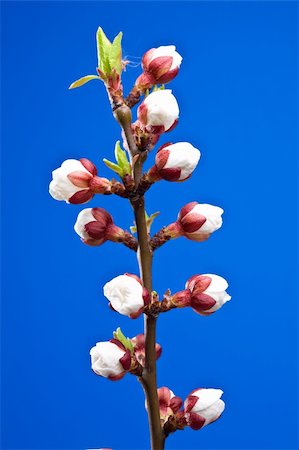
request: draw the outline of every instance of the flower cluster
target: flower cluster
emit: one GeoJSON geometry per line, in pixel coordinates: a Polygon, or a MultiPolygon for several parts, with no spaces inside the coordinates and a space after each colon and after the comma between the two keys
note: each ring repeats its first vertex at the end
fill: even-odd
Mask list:
{"type": "Polygon", "coordinates": [[[210,316],[232,298],[227,292],[228,282],[220,276],[213,274],[197,274],[188,279],[183,290],[172,294],[169,289],[160,300],[157,292],[152,290],[151,273],[152,253],[169,240],[181,237],[197,242],[205,241],[222,226],[223,208],[205,203],[191,202],[182,207],[176,220],[163,228],[151,237],[150,227],[156,214],[147,215],[144,208],[144,195],[153,183],[162,180],[173,182],[184,182],[191,177],[201,158],[200,150],[188,142],[169,142],[161,146],[156,152],[153,165],[147,172],[143,172],[143,163],[163,133],[170,132],[177,125],[180,112],[177,100],[170,89],[163,86],[173,80],[179,71],[182,58],[173,45],[152,48],[145,53],[142,59],[142,72],[138,77],[128,97],[124,98],[121,76],[126,63],[122,58],[121,32],[110,42],[100,27],[97,32],[97,44],[98,56],[97,75],[88,75],[71,84],[70,89],[79,87],[91,80],[97,79],[104,82],[115,118],[121,126],[124,151],[117,140],[114,152],[116,162],[104,159],[105,165],[120,177],[120,181],[99,177],[96,166],[88,159],[68,159],[53,171],[49,191],[53,198],[71,204],[82,204],[92,200],[96,194],[107,195],[115,194],[129,200],[135,214],[135,227],[131,227],[132,233],[137,230],[137,239],[129,232],[116,225],[110,213],[101,207],[82,208],[73,228],[84,244],[95,247],[100,246],[108,241],[123,244],[136,252],[140,268],[140,277],[130,273],[124,273],[113,278],[104,285],[103,292],[112,310],[136,320],[141,314],[145,315],[145,334],[139,334],[132,338],[126,338],[118,327],[109,341],[99,342],[90,350],[91,368],[95,374],[116,381],[131,373],[139,378],[146,394],[146,409],[154,408],[155,425],[156,443],[153,448],[163,448],[164,438],[174,431],[183,429],[188,426],[197,430],[213,422],[220,417],[224,409],[221,389],[199,388],[191,392],[184,402],[167,387],[156,388],[156,360],[161,356],[162,348],[155,340],[156,316],[176,308],[189,307],[202,316],[210,316]],[[138,107],[136,120],[132,123],[132,106],[136,105],[144,97],[138,107]]]}
{"type": "Polygon", "coordinates": [[[226,280],[220,276],[211,274],[194,275],[186,282],[185,289],[172,295],[166,294],[161,302],[158,301],[157,295],[151,299],[147,289],[144,287],[140,278],[132,274],[124,274],[114,278],[104,285],[104,295],[110,301],[109,306],[116,312],[134,319],[140,316],[143,312],[149,313],[153,310],[156,312],[165,312],[174,308],[190,307],[199,314],[205,316],[212,314],[223,306],[231,298],[226,291],[228,284],[226,280]]]}

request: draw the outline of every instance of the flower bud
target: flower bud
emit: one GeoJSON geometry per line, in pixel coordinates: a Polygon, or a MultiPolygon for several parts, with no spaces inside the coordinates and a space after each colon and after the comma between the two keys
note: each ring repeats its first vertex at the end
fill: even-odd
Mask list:
{"type": "Polygon", "coordinates": [[[120,380],[131,367],[131,356],[130,351],[125,348],[118,340],[112,339],[111,341],[105,342],[99,342],[90,350],[92,370],[98,375],[108,378],[113,381],[120,380]]]}
{"type": "Polygon", "coordinates": [[[121,314],[134,318],[138,317],[142,314],[144,306],[148,305],[149,299],[149,293],[143,286],[141,281],[136,275],[125,274],[116,277],[104,285],[104,294],[110,302],[110,304],[113,309],[121,314]]]}
{"type": "Polygon", "coordinates": [[[226,289],[228,288],[228,284],[226,280],[218,275],[209,274],[195,275],[188,280],[185,287],[191,292],[190,306],[194,309],[194,311],[202,315],[209,315],[221,308],[225,303],[231,299],[231,296],[227,294],[226,289]]]}
{"type": "Polygon", "coordinates": [[[189,239],[195,241],[203,241],[209,238],[210,234],[219,229],[222,225],[222,220],[221,216],[224,212],[222,208],[207,204],[200,204],[196,202],[191,202],[186,205],[180,210],[177,223],[179,224],[183,235],[189,239]]]}
{"type": "Polygon", "coordinates": [[[155,166],[149,171],[149,175],[151,178],[151,171],[155,176],[155,170],[161,178],[168,181],[184,181],[189,178],[196,167],[200,158],[200,151],[187,142],[180,142],[173,144],[164,144],[157,152],[155,160],[155,166]]]}
{"type": "Polygon", "coordinates": [[[57,200],[63,200],[68,203],[77,204],[86,203],[93,197],[95,193],[105,193],[109,192],[111,183],[107,179],[96,176],[97,170],[94,164],[87,159],[81,158],[80,160],[70,159],[63,162],[61,166],[52,172],[52,176],[53,178],[49,186],[49,191],[52,197],[57,200]]]}
{"type": "Polygon", "coordinates": [[[188,424],[192,429],[197,430],[208,424],[213,422],[219,418],[224,410],[225,405],[221,398],[223,391],[219,389],[214,389],[212,388],[208,389],[202,388],[194,391],[189,395],[185,401],[184,406],[185,416],[188,424]]]}
{"type": "MultiPolygon", "coordinates": [[[[144,368],[145,362],[145,338],[144,334],[140,334],[131,339],[131,341],[134,347],[134,352],[137,360],[144,368]]],[[[162,348],[160,344],[156,343],[155,345],[156,355],[156,360],[160,357],[162,352],[162,348]]]]}
{"type": "Polygon", "coordinates": [[[168,131],[176,125],[179,115],[179,108],[176,100],[171,90],[158,90],[148,95],[138,109],[138,120],[143,126],[158,134],[168,131]]]}
{"type": "Polygon", "coordinates": [[[104,208],[85,208],[78,215],[74,228],[76,232],[81,238],[84,243],[93,246],[97,246],[103,244],[107,239],[115,242],[124,242],[126,238],[126,232],[120,228],[114,225],[112,217],[104,208]]]}
{"type": "Polygon", "coordinates": [[[176,47],[172,45],[167,46],[162,46],[148,50],[144,55],[142,59],[142,67],[144,72],[136,81],[135,85],[139,86],[142,88],[148,88],[156,84],[164,84],[170,82],[177,74],[182,61],[181,55],[176,51],[176,47]]]}

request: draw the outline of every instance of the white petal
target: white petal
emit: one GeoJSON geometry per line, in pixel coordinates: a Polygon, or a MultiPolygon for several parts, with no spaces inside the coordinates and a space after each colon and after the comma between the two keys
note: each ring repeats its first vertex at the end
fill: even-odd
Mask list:
{"type": "Polygon", "coordinates": [[[180,168],[181,170],[180,180],[183,180],[190,176],[196,167],[200,158],[200,151],[187,142],[179,142],[166,147],[165,146],[165,150],[169,150],[169,154],[167,162],[163,169],[172,168],[180,168]]]}
{"type": "MultiPolygon", "coordinates": [[[[218,229],[222,226],[222,220],[221,216],[224,212],[222,208],[215,206],[207,204],[198,204],[189,212],[201,214],[206,218],[206,222],[199,228],[198,232],[210,234],[218,229]]],[[[196,234],[197,230],[196,232],[189,234],[196,234]]]]}
{"type": "Polygon", "coordinates": [[[201,411],[209,407],[214,403],[222,397],[223,391],[220,389],[208,388],[210,389],[200,389],[192,393],[192,396],[197,396],[198,398],[197,402],[196,403],[193,407],[191,411],[197,413],[201,415],[201,411]]]}
{"type": "Polygon", "coordinates": [[[203,410],[202,410],[200,415],[206,419],[204,426],[205,426],[219,418],[220,414],[221,415],[225,408],[225,403],[220,399],[219,399],[209,407],[203,410]]]}
{"type": "Polygon", "coordinates": [[[52,197],[57,200],[63,200],[68,202],[69,198],[73,196],[77,192],[84,190],[84,188],[76,186],[67,178],[69,174],[75,171],[82,171],[90,174],[84,167],[80,161],[73,159],[69,159],[64,161],[60,167],[56,169],[52,172],[52,180],[49,186],[49,192],[52,197]]]}
{"type": "Polygon", "coordinates": [[[63,169],[66,174],[68,174],[75,171],[82,171],[87,173],[90,174],[90,173],[83,165],[79,160],[71,159],[67,159],[69,160],[65,160],[61,165],[61,169],[63,169]]]}
{"type": "Polygon", "coordinates": [[[91,222],[96,221],[93,215],[92,214],[92,208],[85,208],[79,213],[75,224],[74,227],[75,232],[83,239],[89,239],[89,235],[87,234],[85,230],[85,226],[86,224],[91,222]]]}
{"type": "Polygon", "coordinates": [[[231,300],[231,296],[227,294],[228,293],[224,291],[222,292],[209,292],[208,295],[212,297],[216,302],[216,304],[211,308],[206,312],[212,312],[216,311],[222,307],[227,301],[231,300]]]}
{"type": "Polygon", "coordinates": [[[133,313],[138,312],[144,305],[142,294],[143,294],[143,289],[141,285],[137,280],[132,277],[125,275],[120,275],[104,285],[104,294],[108,299],[114,309],[120,313],[128,316],[133,313]]]}
{"type": "Polygon", "coordinates": [[[210,278],[212,280],[210,284],[206,290],[204,292],[208,294],[210,292],[219,292],[224,291],[228,288],[228,284],[226,280],[222,277],[218,275],[212,274],[202,274],[202,276],[206,276],[210,278]]]}
{"type": "Polygon", "coordinates": [[[173,59],[172,66],[171,64],[170,70],[172,70],[178,67],[180,67],[182,60],[182,56],[176,51],[176,47],[172,45],[168,45],[170,46],[161,46],[155,49],[152,55],[151,60],[151,61],[156,58],[162,56],[171,56],[173,59]]]}
{"type": "Polygon", "coordinates": [[[92,368],[97,374],[105,377],[118,375],[124,371],[124,370],[119,360],[124,356],[125,352],[116,345],[110,342],[99,342],[90,351],[91,358],[92,368]]]}
{"type": "Polygon", "coordinates": [[[144,102],[147,107],[147,125],[152,126],[164,126],[166,131],[170,128],[178,118],[179,114],[179,108],[177,102],[175,98],[172,94],[171,90],[166,89],[153,92],[147,96],[144,102]]]}

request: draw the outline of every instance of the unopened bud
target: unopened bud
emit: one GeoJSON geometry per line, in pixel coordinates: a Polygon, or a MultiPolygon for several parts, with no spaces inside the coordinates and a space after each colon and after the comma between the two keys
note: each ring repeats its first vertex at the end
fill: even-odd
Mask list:
{"type": "Polygon", "coordinates": [[[169,181],[184,181],[189,178],[196,167],[200,158],[200,151],[187,142],[180,142],[175,144],[164,144],[158,151],[156,155],[154,168],[150,169],[149,174],[155,176],[157,172],[162,179],[169,181]]]}
{"type": "Polygon", "coordinates": [[[136,251],[137,249],[137,243],[135,238],[126,231],[115,225],[113,222],[112,216],[103,208],[86,208],[80,212],[74,227],[75,231],[81,238],[84,243],[93,246],[99,246],[108,240],[121,243],[136,251]]]}
{"type": "Polygon", "coordinates": [[[179,213],[177,222],[181,228],[183,235],[189,239],[195,241],[203,241],[209,238],[210,234],[219,229],[222,225],[222,219],[223,209],[219,207],[207,204],[200,204],[196,202],[191,202],[184,206],[179,213]]]}
{"type": "Polygon", "coordinates": [[[154,133],[154,129],[156,129],[158,134],[168,131],[175,126],[179,116],[179,108],[176,99],[172,94],[172,90],[158,90],[148,95],[138,109],[138,121],[147,129],[151,129],[154,133]]]}
{"type": "Polygon", "coordinates": [[[117,339],[113,339],[107,342],[99,342],[90,350],[92,370],[98,375],[108,378],[113,381],[116,381],[120,379],[124,376],[126,372],[130,370],[131,364],[131,355],[130,351],[123,346],[117,339]]]}
{"type": "Polygon", "coordinates": [[[92,162],[85,158],[81,158],[80,160],[71,159],[64,161],[60,167],[52,172],[52,176],[53,178],[49,186],[49,191],[52,197],[57,200],[63,200],[68,203],[77,204],[87,203],[96,193],[105,194],[110,193],[111,185],[110,181],[105,178],[101,178],[97,176],[97,171],[96,167],[92,162]]]}
{"type": "Polygon", "coordinates": [[[184,406],[185,417],[187,421],[187,423],[192,429],[197,430],[213,422],[219,418],[224,410],[225,406],[224,402],[221,399],[223,392],[221,389],[212,389],[214,388],[206,389],[203,388],[195,390],[189,395],[185,401],[184,406]]]}
{"type": "Polygon", "coordinates": [[[144,308],[149,302],[149,293],[143,286],[141,281],[136,275],[125,274],[116,277],[104,285],[104,294],[109,301],[112,308],[116,311],[133,319],[139,317],[142,313],[144,308]]]}
{"type": "Polygon", "coordinates": [[[142,67],[144,72],[136,81],[135,85],[148,88],[156,84],[165,84],[174,79],[177,74],[182,61],[182,57],[176,50],[175,46],[172,45],[168,46],[162,46],[148,50],[144,55],[142,59],[142,67]]]}
{"type": "Polygon", "coordinates": [[[188,280],[185,287],[190,291],[190,300],[189,304],[194,310],[196,312],[202,315],[209,315],[213,313],[223,306],[226,302],[230,300],[231,296],[227,294],[226,289],[228,288],[228,284],[226,280],[220,276],[211,274],[204,274],[202,275],[194,275],[188,280]]]}

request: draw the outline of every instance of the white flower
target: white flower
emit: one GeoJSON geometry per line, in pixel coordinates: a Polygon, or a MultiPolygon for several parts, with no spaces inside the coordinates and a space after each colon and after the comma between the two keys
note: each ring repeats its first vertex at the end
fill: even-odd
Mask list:
{"type": "MultiPolygon", "coordinates": [[[[73,159],[68,159],[62,163],[61,167],[58,168],[51,173],[53,178],[49,186],[49,192],[54,199],[59,200],[63,200],[69,203],[72,196],[81,191],[86,191],[85,194],[89,194],[89,182],[92,178],[93,174],[88,171],[80,161],[73,159]],[[71,175],[75,172],[75,176],[71,175]]],[[[90,198],[93,196],[90,194],[90,198]]]]}
{"type": "Polygon", "coordinates": [[[176,100],[171,90],[160,90],[153,92],[147,96],[143,102],[138,109],[138,118],[145,126],[150,127],[164,127],[164,131],[168,130],[174,125],[177,120],[179,116],[179,108],[176,100]]]}
{"type": "Polygon", "coordinates": [[[90,350],[92,370],[98,375],[108,378],[114,379],[118,379],[123,376],[125,371],[123,366],[120,361],[126,354],[126,350],[121,349],[119,346],[112,342],[99,342],[90,350]]]}
{"type": "Polygon", "coordinates": [[[127,275],[119,275],[104,285],[104,294],[109,301],[113,309],[122,314],[134,318],[140,315],[145,304],[144,295],[144,291],[143,287],[139,281],[135,278],[131,276],[127,275]]]}
{"type": "Polygon", "coordinates": [[[201,155],[199,150],[187,142],[178,142],[178,143],[167,145],[162,147],[158,151],[156,155],[155,161],[158,172],[161,177],[169,181],[183,181],[190,177],[197,165],[201,155]]]}
{"type": "Polygon", "coordinates": [[[224,392],[220,389],[209,388],[211,389],[199,389],[192,392],[187,398],[185,402],[185,409],[187,421],[191,428],[198,429],[213,422],[218,419],[224,410],[225,406],[224,402],[220,399],[223,393],[224,392]]]}

